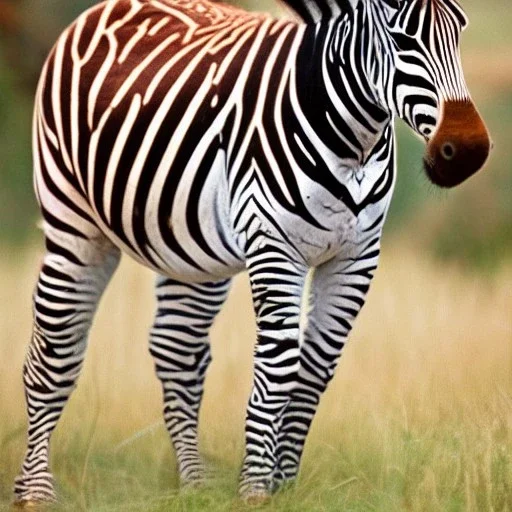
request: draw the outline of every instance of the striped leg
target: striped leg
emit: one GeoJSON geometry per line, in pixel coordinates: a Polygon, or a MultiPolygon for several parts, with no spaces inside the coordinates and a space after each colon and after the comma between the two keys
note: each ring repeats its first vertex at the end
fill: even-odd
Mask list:
{"type": "Polygon", "coordinates": [[[55,501],[55,495],[52,476],[49,470],[49,443],[51,435],[75,386],[82,366],[89,330],[97,304],[119,260],[119,251],[105,241],[101,241],[101,249],[96,241],[94,245],[84,238],[61,233],[60,238],[65,241],[64,245],[75,247],[75,253],[49,240],[47,246],[49,250],[44,260],[34,295],[34,321],[33,332],[24,367],[24,381],[29,420],[28,447],[21,471],[15,482],[16,501],[21,505],[36,502],[55,501]]]}
{"type": "Polygon", "coordinates": [[[299,328],[301,297],[307,271],[304,266],[291,261],[285,250],[266,248],[247,260],[257,324],[257,342],[254,358],[254,383],[247,410],[246,425],[246,452],[241,474],[239,491],[242,497],[250,502],[263,500],[272,493],[274,473],[277,464],[276,451],[278,433],[280,429],[283,413],[295,386],[299,364],[299,328]]]}
{"type": "Polygon", "coordinates": [[[205,479],[205,469],[198,450],[198,418],[206,370],[211,360],[209,337],[209,329],[227,297],[230,281],[198,284],[183,284],[170,279],[159,277],[157,283],[157,292],[158,306],[156,317],[150,336],[150,351],[155,361],[156,373],[162,384],[164,403],[164,419],[176,453],[181,483],[187,485],[199,483],[205,479]]]}
{"type": "Polygon", "coordinates": [[[276,484],[296,479],[306,438],[322,394],[331,380],[353,324],[364,302],[378,259],[378,247],[373,246],[368,249],[359,260],[349,262],[338,260],[331,261],[316,269],[313,278],[310,298],[313,308],[309,315],[308,323],[301,348],[300,367],[297,387],[293,390],[292,399],[285,411],[279,437],[278,456],[278,469],[276,473],[276,484]]]}

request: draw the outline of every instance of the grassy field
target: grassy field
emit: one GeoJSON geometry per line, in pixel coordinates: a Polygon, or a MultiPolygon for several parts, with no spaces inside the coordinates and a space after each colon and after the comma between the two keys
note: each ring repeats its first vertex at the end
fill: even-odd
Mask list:
{"type": "MultiPolygon", "coordinates": [[[[456,267],[436,267],[402,245],[389,244],[366,306],[334,380],[322,403],[310,437],[298,485],[276,496],[263,510],[290,511],[512,511],[512,294],[512,266],[506,266],[490,280],[461,273],[456,267]]],[[[106,294],[95,325],[83,375],[53,439],[53,467],[63,502],[56,510],[139,511],[245,510],[236,497],[237,474],[242,455],[244,409],[250,387],[254,324],[245,277],[237,280],[213,333],[214,360],[207,378],[201,433],[202,448],[219,478],[206,490],[178,494],[175,460],[160,415],[160,392],[145,341],[153,310],[151,274],[126,260],[106,294]]],[[[0,263],[0,336],[0,510],[8,510],[13,480],[21,462],[26,437],[21,368],[30,328],[30,297],[40,253],[33,252],[17,260],[0,263]]]]}

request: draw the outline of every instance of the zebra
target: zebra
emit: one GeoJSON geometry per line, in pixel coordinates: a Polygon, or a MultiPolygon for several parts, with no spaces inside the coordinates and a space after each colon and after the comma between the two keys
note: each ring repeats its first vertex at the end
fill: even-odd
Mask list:
{"type": "Polygon", "coordinates": [[[198,420],[204,380],[211,359],[208,331],[226,298],[232,276],[248,271],[257,323],[253,388],[247,405],[244,454],[238,492],[247,501],[262,501],[297,476],[303,447],[320,399],[332,377],[355,320],[363,305],[379,259],[381,234],[396,179],[394,119],[401,117],[426,144],[424,168],[431,181],[441,187],[455,187],[483,167],[492,148],[488,131],[471,98],[460,66],[459,39],[469,20],[456,0],[285,0],[298,18],[278,19],[208,0],[108,0],[89,9],[62,34],[45,63],[37,90],[33,126],[34,183],[44,222],[46,252],[34,294],[34,325],[23,373],[29,421],[27,451],[14,491],[20,506],[57,499],[49,463],[49,440],[80,374],[90,328],[98,301],[124,253],[156,272],[157,309],[150,335],[150,350],[163,391],[164,418],[176,455],[182,485],[200,484],[207,474],[198,450],[198,420]],[[300,317],[309,304],[308,321],[301,333],[300,317]],[[312,276],[309,292],[302,298],[308,274],[312,276]]]}

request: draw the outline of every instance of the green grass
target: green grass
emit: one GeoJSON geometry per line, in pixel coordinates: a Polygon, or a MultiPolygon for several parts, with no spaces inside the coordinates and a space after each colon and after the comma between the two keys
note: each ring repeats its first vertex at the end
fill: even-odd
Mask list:
{"type": "MultiPolygon", "coordinates": [[[[456,267],[435,265],[404,245],[386,244],[382,264],[370,296],[330,388],[323,399],[307,445],[298,485],[277,495],[260,510],[291,511],[450,511],[499,512],[512,510],[512,293],[512,266],[506,265],[491,279],[460,272],[456,267]]],[[[153,310],[151,274],[126,260],[106,295],[93,332],[83,374],[53,438],[52,465],[62,503],[54,510],[85,511],[223,511],[250,510],[236,496],[238,472],[242,460],[244,411],[251,385],[251,357],[255,331],[246,280],[237,280],[228,304],[216,323],[212,337],[213,363],[208,373],[201,425],[201,447],[209,464],[217,476],[205,490],[179,492],[175,458],[161,419],[161,396],[145,341],[153,310]]],[[[21,368],[30,329],[30,296],[40,255],[36,252],[9,263],[0,261],[0,334],[0,510],[7,510],[12,500],[12,485],[22,460],[25,443],[25,420],[21,368]]]]}
{"type": "MultiPolygon", "coordinates": [[[[512,509],[512,440],[509,427],[510,403],[508,397],[505,404],[498,401],[486,410],[472,410],[466,419],[446,422],[427,428],[412,421],[407,427],[396,417],[384,419],[384,430],[380,418],[362,420],[357,425],[348,417],[337,429],[336,438],[331,438],[329,444],[319,442],[317,432],[313,446],[308,447],[301,475],[297,485],[278,494],[260,510],[293,511],[454,511],[503,511],[512,509]],[[483,417],[491,412],[494,421],[481,423],[483,417]]],[[[208,461],[220,474],[204,490],[178,491],[175,463],[163,427],[147,439],[142,439],[122,452],[115,452],[111,443],[99,442],[91,446],[87,438],[76,436],[55,450],[54,469],[59,482],[61,504],[50,510],[132,511],[215,511],[250,510],[236,496],[237,467],[228,453],[219,458],[213,456],[208,461]]],[[[10,499],[9,494],[1,496],[5,503],[10,499]]]]}

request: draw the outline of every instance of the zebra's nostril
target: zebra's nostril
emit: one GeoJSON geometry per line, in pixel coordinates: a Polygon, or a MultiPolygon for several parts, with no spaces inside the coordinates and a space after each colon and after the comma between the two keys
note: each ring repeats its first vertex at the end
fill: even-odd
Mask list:
{"type": "Polygon", "coordinates": [[[455,157],[456,153],[456,149],[454,144],[450,142],[447,142],[441,146],[441,154],[444,159],[448,161],[452,160],[455,157]]]}

